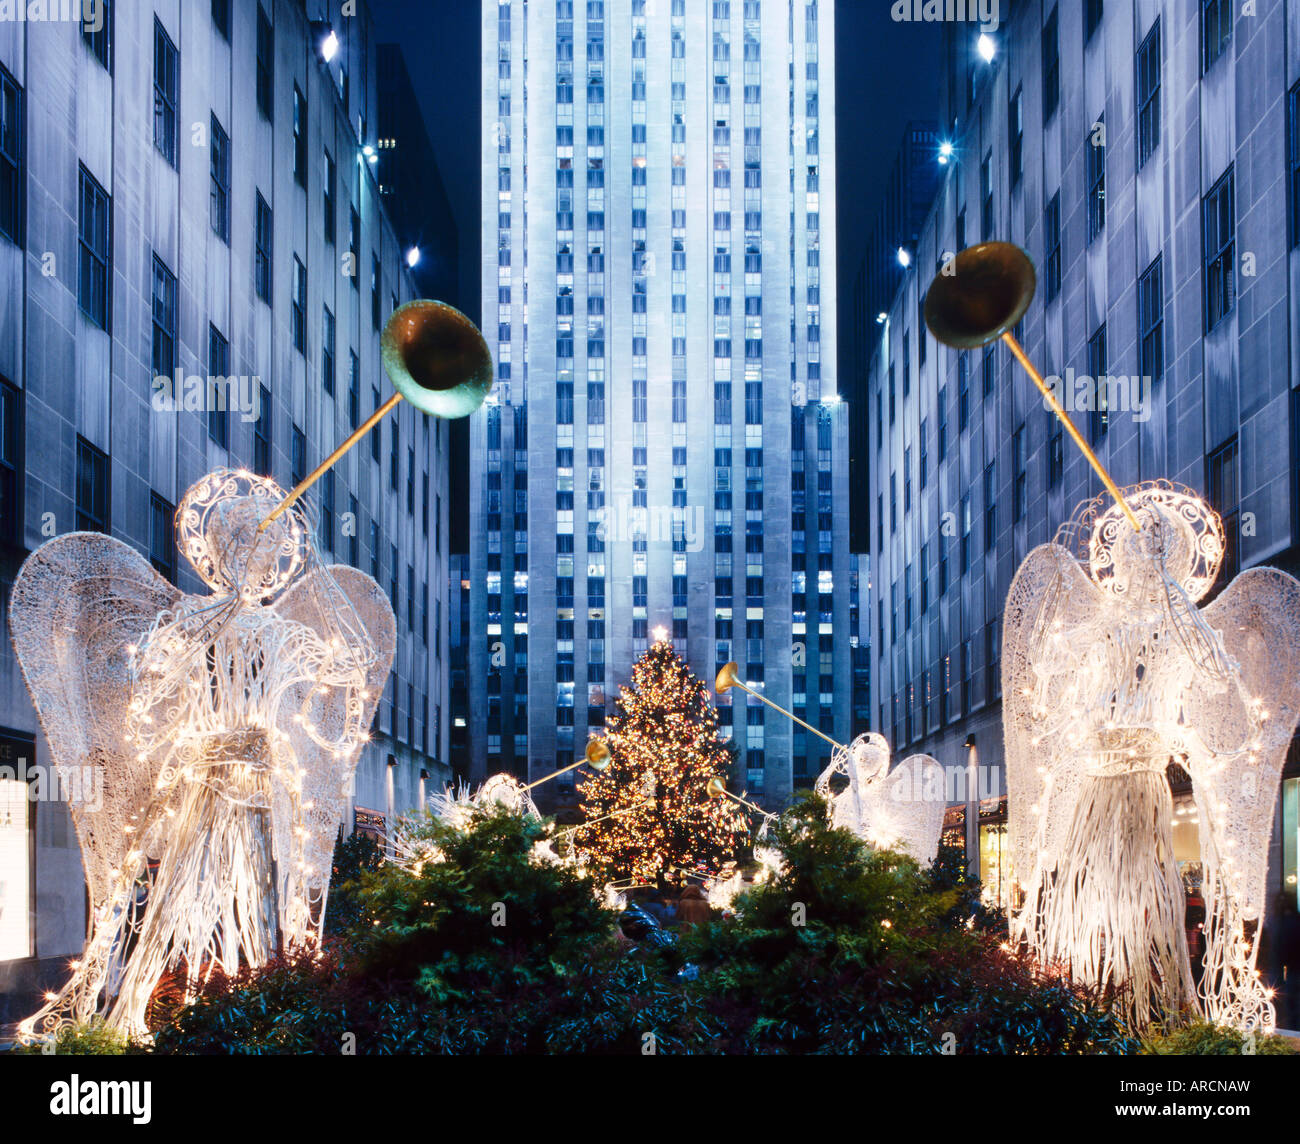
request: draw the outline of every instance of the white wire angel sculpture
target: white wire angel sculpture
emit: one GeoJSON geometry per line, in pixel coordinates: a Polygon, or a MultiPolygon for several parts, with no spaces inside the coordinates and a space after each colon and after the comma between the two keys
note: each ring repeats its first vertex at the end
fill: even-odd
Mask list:
{"type": "Polygon", "coordinates": [[[1273,1006],[1253,967],[1263,914],[1268,847],[1282,764],[1300,713],[1300,582],[1269,567],[1243,571],[1204,609],[1196,606],[1215,581],[1224,553],[1224,530],[1218,516],[1189,489],[1154,481],[1122,491],[1142,528],[1134,530],[1118,504],[1102,497],[1086,504],[1056,539],[1030,552],[1011,584],[1003,617],[1003,706],[1012,862],[1024,898],[1012,913],[1011,932],[1045,964],[1100,987],[1123,989],[1128,1017],[1139,1025],[1198,1009],[1208,1018],[1247,1029],[1273,1027],[1273,1006]],[[1198,815],[1207,949],[1199,987],[1193,980],[1185,932],[1185,896],[1174,858],[1169,763],[1174,762],[1190,775],[1198,815]]]}
{"type": "Polygon", "coordinates": [[[891,751],[888,742],[879,734],[871,731],[854,739],[847,748],[835,747],[830,764],[817,779],[813,790],[828,801],[828,814],[832,827],[849,829],[874,846],[904,851],[925,867],[932,864],[937,854],[946,802],[943,766],[929,755],[913,755],[890,768],[891,751]],[[846,775],[849,784],[837,793],[832,791],[832,779],[846,775]]]}
{"type": "Polygon", "coordinates": [[[335,840],[360,750],[394,656],[395,620],[387,598],[372,578],[348,566],[320,564],[302,507],[284,513],[262,532],[258,527],[286,495],[274,482],[243,471],[216,470],[188,489],[175,515],[178,548],[213,594],[181,594],[128,545],[98,533],[73,533],[50,540],[26,560],[12,592],[11,622],[14,644],[60,776],[86,766],[103,772],[101,804],[71,803],[91,900],[91,932],[69,983],[19,1029],[28,1038],[98,1014],[125,1032],[145,1033],[150,999],[165,973],[183,974],[188,990],[203,973],[260,964],[278,950],[312,945],[320,936],[335,840]]]}

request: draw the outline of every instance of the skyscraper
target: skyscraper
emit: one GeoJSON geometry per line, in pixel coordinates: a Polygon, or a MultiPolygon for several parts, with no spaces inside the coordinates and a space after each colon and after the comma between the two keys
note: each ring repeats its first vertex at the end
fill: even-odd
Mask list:
{"type": "MultiPolygon", "coordinates": [[[[498,388],[471,425],[470,694],[471,765],[476,776],[504,769],[537,776],[571,761],[590,733],[600,733],[618,687],[659,628],[706,680],[728,659],[771,698],[842,741],[850,724],[847,418],[836,384],[833,5],[825,0],[483,0],[483,328],[498,362],[498,388]]],[[[721,719],[741,752],[750,792],[778,803],[830,755],[826,744],[754,701],[732,705],[723,697],[721,719]]]]}

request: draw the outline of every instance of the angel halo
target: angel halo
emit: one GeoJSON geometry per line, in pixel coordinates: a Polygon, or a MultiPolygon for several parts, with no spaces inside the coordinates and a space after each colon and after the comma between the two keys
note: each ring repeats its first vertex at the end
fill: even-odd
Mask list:
{"type": "Polygon", "coordinates": [[[1268,847],[1283,760],[1300,715],[1300,582],[1273,568],[1242,571],[1208,606],[1197,608],[1218,575],[1224,552],[1224,529],[1217,515],[1189,489],[1159,480],[1126,488],[1121,495],[1142,526],[1135,532],[1107,496],[1085,503],[1053,542],[1034,549],[1016,571],[1003,612],[1002,688],[1011,853],[1021,897],[1011,916],[1011,933],[1044,964],[1123,995],[1127,1016],[1138,1025],[1192,1011],[1245,1029],[1273,1027],[1275,1010],[1254,969],[1263,913],[1268,847]],[[1207,948],[1199,983],[1193,978],[1184,926],[1184,893],[1174,857],[1169,765],[1178,764],[1189,777],[1198,814],[1207,948]]]}
{"type": "Polygon", "coordinates": [[[314,944],[323,923],[332,848],[362,744],[392,662],[396,623],[388,600],[374,579],[347,565],[322,565],[312,543],[310,521],[300,504],[262,530],[258,527],[286,495],[273,480],[223,468],[201,478],[183,497],[175,518],[178,547],[212,595],[182,594],[130,546],[100,533],[71,533],[50,540],[26,559],[13,588],[9,618],[15,649],[65,790],[81,789],[67,779],[81,767],[99,771],[101,802],[70,801],[91,900],[91,931],[69,982],[18,1029],[28,1038],[98,1015],[127,1032],[146,1033],[150,1000],[164,974],[182,975],[187,991],[205,972],[261,963],[279,949],[314,944]]]}

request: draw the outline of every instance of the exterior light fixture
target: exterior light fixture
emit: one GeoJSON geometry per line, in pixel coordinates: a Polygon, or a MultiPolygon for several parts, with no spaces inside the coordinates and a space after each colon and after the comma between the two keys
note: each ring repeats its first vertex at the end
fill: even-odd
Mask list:
{"type": "Polygon", "coordinates": [[[877,315],[876,320],[877,324],[882,325],[887,321],[887,314],[882,311],[877,315]]]}
{"type": "Polygon", "coordinates": [[[412,245],[406,253],[406,262],[409,267],[413,268],[420,262],[421,256],[420,248],[416,245],[412,245]]]}
{"type": "Polygon", "coordinates": [[[994,59],[996,52],[996,43],[992,37],[986,33],[981,33],[978,38],[977,43],[977,49],[980,56],[986,63],[990,63],[994,59]]]}
{"type": "Polygon", "coordinates": [[[323,60],[327,63],[331,62],[337,55],[339,50],[340,43],[337,35],[331,28],[320,43],[320,52],[323,60]]]}
{"type": "Polygon", "coordinates": [[[952,156],[954,151],[953,145],[950,141],[945,141],[940,144],[938,162],[942,165],[947,165],[952,156]]]}
{"type": "Polygon", "coordinates": [[[905,269],[910,266],[912,260],[910,252],[904,247],[900,246],[897,251],[897,258],[899,265],[905,269]]]}

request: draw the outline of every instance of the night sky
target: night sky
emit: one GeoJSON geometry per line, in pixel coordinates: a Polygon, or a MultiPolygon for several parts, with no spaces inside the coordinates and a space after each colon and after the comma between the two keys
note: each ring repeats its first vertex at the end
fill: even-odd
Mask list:
{"type": "MultiPolygon", "coordinates": [[[[847,321],[849,295],[883,184],[909,119],[938,119],[938,25],[895,24],[888,17],[888,0],[837,0],[837,51],[840,321],[847,321]]],[[[369,0],[380,39],[400,43],[420,99],[429,132],[460,229],[462,302],[472,311],[478,310],[479,160],[480,97],[479,0],[369,0]]]]}

